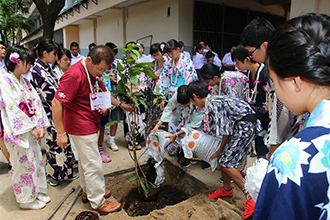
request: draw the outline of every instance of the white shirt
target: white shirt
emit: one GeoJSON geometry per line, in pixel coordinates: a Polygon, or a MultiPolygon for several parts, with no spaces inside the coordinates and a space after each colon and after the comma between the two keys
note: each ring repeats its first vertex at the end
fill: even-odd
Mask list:
{"type": "Polygon", "coordinates": [[[185,51],[183,51],[183,53],[187,58],[191,59],[191,56],[189,52],[185,51]]]}
{"type": "Polygon", "coordinates": [[[76,57],[72,54],[71,53],[72,57],[71,62],[71,67],[73,65],[82,59],[86,57],[78,53],[77,57],[76,57]]]}
{"type": "Polygon", "coordinates": [[[148,55],[142,54],[142,56],[138,58],[137,63],[150,63],[154,60],[152,56],[150,55],[148,55]]]}
{"type": "Polygon", "coordinates": [[[4,63],[4,59],[3,58],[0,62],[0,74],[4,74],[7,73],[7,70],[4,63]]]}
{"type": "Polygon", "coordinates": [[[216,56],[215,56],[212,63],[217,66],[221,68],[222,67],[222,63],[220,59],[216,56]]]}
{"type": "Polygon", "coordinates": [[[222,63],[225,63],[227,65],[236,65],[236,62],[233,62],[231,56],[231,52],[229,52],[225,54],[223,58],[222,63]]]}
{"type": "Polygon", "coordinates": [[[207,64],[207,61],[204,55],[197,52],[196,51],[196,55],[193,56],[193,63],[195,67],[195,69],[201,69],[206,62],[207,64]]]}

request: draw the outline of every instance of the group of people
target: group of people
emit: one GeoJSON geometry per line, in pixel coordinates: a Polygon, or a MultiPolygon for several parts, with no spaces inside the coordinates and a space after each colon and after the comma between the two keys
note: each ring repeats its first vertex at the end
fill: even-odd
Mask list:
{"type": "Polygon", "coordinates": [[[220,59],[218,54],[211,48],[213,48],[212,44],[206,44],[204,40],[201,40],[194,48],[193,62],[196,70],[199,76],[200,69],[204,66],[203,65],[207,63],[211,63],[224,70],[229,71],[235,71],[236,67],[236,61],[232,59],[231,54],[232,52],[235,48],[235,46],[232,47],[230,52],[229,52],[224,55],[222,60],[220,59]]]}
{"type": "MultiPolygon", "coordinates": [[[[142,73],[139,77],[139,89],[150,106],[140,120],[145,126],[137,147],[146,136],[162,127],[169,131],[170,144],[167,151],[173,155],[179,153],[183,127],[200,130],[209,135],[222,137],[221,145],[211,158],[217,158],[222,174],[223,187],[207,195],[212,199],[233,196],[232,181],[242,190],[246,197],[242,218],[246,219],[254,214],[254,219],[329,219],[329,169],[328,156],[330,138],[329,129],[330,69],[330,19],[327,15],[308,14],[290,20],[275,30],[271,23],[263,18],[254,20],[246,26],[241,35],[241,44],[231,50],[231,58],[239,71],[225,71],[212,62],[205,63],[199,67],[183,52],[184,44],[172,39],[164,43],[157,43],[150,46],[152,68],[157,78],[152,78],[142,73]],[[251,145],[255,145],[257,156],[269,159],[269,164],[257,201],[253,201],[244,189],[244,179],[241,172],[246,164],[246,159],[251,145]],[[160,96],[159,103],[153,101],[160,96]]],[[[22,209],[42,209],[50,200],[47,194],[46,175],[50,183],[55,184],[62,180],[71,180],[78,177],[83,190],[82,201],[90,204],[92,209],[103,215],[120,210],[122,205],[105,200],[111,196],[111,191],[105,189],[102,162],[104,158],[101,148],[103,143],[104,131],[99,136],[99,131],[110,119],[111,111],[91,110],[91,97],[99,92],[110,90],[120,78],[111,70],[116,68],[115,45],[93,45],[88,55],[72,65],[69,60],[80,55],[62,48],[48,38],[38,43],[36,61],[31,51],[21,46],[10,47],[4,57],[5,72],[0,78],[0,104],[2,126],[0,143],[1,149],[8,150],[8,159],[11,163],[13,188],[17,201],[22,209]],[[41,140],[46,135],[47,162],[45,166],[40,150],[41,140]],[[78,156],[79,175],[73,172],[72,168],[78,156]],[[98,78],[104,74],[112,76],[111,80],[101,82],[98,78]],[[22,77],[31,70],[30,80],[22,77]],[[53,70],[51,66],[57,59],[58,66],[53,70]]],[[[116,113],[119,120],[125,120],[134,109],[130,102],[112,93],[110,103],[122,111],[116,113]]],[[[196,46],[196,54],[214,55],[211,48],[205,53],[203,43],[196,46]]],[[[110,128],[110,137],[114,141],[114,134],[110,128]]]]}

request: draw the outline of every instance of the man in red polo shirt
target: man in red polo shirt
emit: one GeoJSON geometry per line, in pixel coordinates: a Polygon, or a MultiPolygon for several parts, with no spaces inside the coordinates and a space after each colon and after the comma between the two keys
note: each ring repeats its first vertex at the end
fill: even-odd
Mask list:
{"type": "MultiPolygon", "coordinates": [[[[103,83],[98,83],[95,77],[102,75],[104,71],[110,67],[114,59],[113,51],[109,47],[103,46],[96,46],[91,51],[88,57],[81,60],[81,61],[70,67],[62,77],[60,81],[59,87],[52,102],[52,107],[53,117],[57,133],[57,143],[60,147],[65,148],[67,144],[68,138],[66,134],[70,134],[70,136],[73,140],[77,149],[79,157],[79,163],[80,185],[83,190],[82,199],[84,203],[89,202],[93,210],[97,211],[101,214],[106,214],[118,211],[122,208],[119,203],[114,203],[105,199],[111,196],[110,190],[105,190],[105,184],[101,157],[98,150],[98,134],[100,119],[100,114],[97,110],[92,111],[90,103],[90,93],[96,93],[95,88],[100,88],[105,91],[103,83]]],[[[118,100],[111,96],[111,103],[116,106],[121,108],[126,111],[132,111],[132,106],[127,104],[123,104],[118,100]]]]}

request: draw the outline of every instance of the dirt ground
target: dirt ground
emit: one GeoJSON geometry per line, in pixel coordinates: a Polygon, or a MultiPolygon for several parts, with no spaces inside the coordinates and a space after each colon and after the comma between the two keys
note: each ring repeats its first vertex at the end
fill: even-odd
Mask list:
{"type": "MultiPolygon", "coordinates": [[[[134,219],[149,219],[170,220],[201,219],[205,220],[212,219],[230,219],[228,220],[242,219],[244,195],[237,186],[233,184],[234,193],[233,197],[215,200],[207,197],[207,194],[218,189],[222,185],[218,180],[221,175],[221,171],[201,170],[202,161],[181,170],[199,181],[197,189],[192,187],[190,183],[179,186],[186,190],[191,197],[175,205],[169,205],[164,208],[152,211],[147,215],[134,217],[134,219]]],[[[11,184],[11,179],[8,170],[6,161],[0,150],[0,219],[12,220],[41,219],[46,219],[48,216],[71,189],[75,188],[76,190],[64,203],[51,219],[59,219],[67,208],[79,188],[79,179],[69,182],[62,182],[61,186],[53,187],[49,186],[48,193],[52,200],[43,210],[24,210],[20,209],[16,201],[11,184]]],[[[127,176],[123,180],[114,176],[119,173],[124,173],[129,170],[131,171],[134,166],[124,141],[121,127],[119,126],[116,141],[120,149],[117,153],[111,151],[106,143],[104,145],[105,151],[110,154],[112,162],[103,165],[104,173],[106,177],[106,188],[110,189],[113,195],[108,199],[113,202],[118,201],[129,192],[130,188],[125,186],[127,176]]],[[[82,203],[80,195],[70,210],[65,219],[69,220],[74,219],[81,211],[90,210],[89,204],[82,203]]],[[[123,209],[119,212],[100,217],[100,219],[109,219],[114,220],[121,219],[133,219],[123,209]]],[[[166,154],[165,157],[176,166],[180,166],[177,159],[166,154]]],[[[138,152],[141,157],[140,162],[142,164],[146,163],[148,158],[143,155],[144,148],[138,152]]],[[[165,174],[177,178],[181,178],[181,176],[170,171],[165,174]]],[[[252,165],[255,159],[249,158],[248,162],[248,166],[252,165]]],[[[166,176],[167,180],[170,177],[166,176]]]]}

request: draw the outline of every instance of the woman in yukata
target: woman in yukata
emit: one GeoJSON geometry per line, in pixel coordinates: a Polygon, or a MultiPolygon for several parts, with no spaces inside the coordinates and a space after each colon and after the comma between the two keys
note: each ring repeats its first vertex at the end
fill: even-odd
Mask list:
{"type": "Polygon", "coordinates": [[[42,209],[51,199],[46,195],[47,191],[47,185],[45,173],[45,169],[41,151],[41,140],[44,136],[46,127],[50,125],[37,92],[34,90],[29,81],[22,77],[22,74],[27,74],[34,60],[34,57],[31,51],[26,48],[18,46],[14,46],[9,49],[5,57],[5,62],[8,72],[0,77],[0,106],[3,126],[4,128],[4,139],[10,155],[10,159],[12,166],[11,175],[14,192],[17,201],[22,209],[42,209]]]}
{"type": "Polygon", "coordinates": [[[59,81],[62,76],[63,76],[66,70],[70,67],[71,63],[72,56],[70,51],[68,49],[64,48],[60,48],[58,52],[58,61],[57,59],[58,65],[54,68],[54,72],[55,72],[57,76],[56,77],[59,81]]]}
{"type": "Polygon", "coordinates": [[[288,21],[274,32],[268,45],[268,59],[269,75],[273,82],[276,95],[285,106],[295,115],[300,115],[310,111],[311,114],[304,129],[278,147],[270,159],[268,167],[258,196],[253,219],[330,219],[330,168],[329,163],[330,141],[330,24],[330,16],[319,14],[307,14],[288,21]]]}
{"type": "Polygon", "coordinates": [[[58,46],[50,39],[43,39],[38,45],[37,49],[39,58],[33,66],[31,83],[38,93],[51,125],[47,130],[48,135],[46,138],[46,152],[47,160],[46,167],[47,179],[51,186],[56,186],[60,184],[60,181],[67,180],[72,180],[79,177],[78,173],[74,173],[72,168],[75,161],[73,153],[70,144],[64,149],[63,149],[57,145],[56,140],[57,135],[54,123],[52,117],[52,106],[51,102],[53,99],[59,82],[54,72],[49,65],[56,61],[57,57],[58,46]]]}
{"type": "MultiPolygon", "coordinates": [[[[170,100],[175,92],[176,92],[179,86],[184,85],[188,85],[189,83],[198,79],[196,71],[192,61],[183,55],[180,51],[180,44],[176,40],[172,39],[167,42],[165,47],[165,51],[171,59],[167,61],[163,70],[160,76],[157,84],[159,87],[159,92],[168,100],[170,100]]],[[[175,142],[171,144],[168,148],[168,152],[172,155],[176,154],[179,146],[179,142],[175,140],[175,142]]],[[[172,123],[169,123],[169,132],[173,134],[177,132],[181,128],[179,128],[172,123]]],[[[163,110],[165,106],[165,101],[163,101],[161,105],[161,110],[163,110]]]]}
{"type": "Polygon", "coordinates": [[[245,100],[248,96],[249,85],[248,83],[249,81],[246,75],[238,71],[220,71],[219,67],[211,63],[206,63],[208,64],[204,64],[200,72],[201,79],[210,86],[213,86],[212,91],[212,95],[226,95],[231,97],[240,99],[245,100]]]}
{"type": "Polygon", "coordinates": [[[215,136],[222,136],[222,142],[219,148],[214,155],[212,155],[211,159],[218,158],[222,173],[223,181],[223,185],[220,189],[209,194],[208,197],[216,199],[223,197],[230,197],[233,195],[233,191],[230,180],[233,180],[238,187],[242,190],[246,197],[244,204],[244,212],[242,216],[245,219],[252,216],[255,204],[253,200],[249,198],[248,194],[244,189],[244,181],[240,171],[243,169],[250,145],[261,129],[261,124],[259,120],[253,116],[254,112],[248,103],[242,100],[225,96],[211,96],[206,84],[202,81],[196,81],[188,84],[188,95],[193,103],[200,108],[204,108],[204,114],[203,125],[206,132],[215,136]]]}
{"type": "Polygon", "coordinates": [[[151,130],[157,123],[162,114],[162,110],[159,107],[160,104],[158,100],[158,102],[154,104],[153,102],[158,96],[154,94],[154,91],[159,77],[165,66],[166,60],[163,58],[165,46],[158,43],[156,43],[150,46],[150,53],[154,59],[153,63],[152,61],[153,66],[152,67],[153,71],[157,77],[157,79],[153,79],[145,74],[145,86],[144,93],[146,101],[146,103],[149,103],[149,108],[146,112],[145,123],[146,121],[146,136],[150,135],[151,130]]]}
{"type": "MultiPolygon", "coordinates": [[[[202,120],[204,115],[204,111],[198,107],[191,103],[187,93],[188,85],[183,85],[178,88],[177,92],[173,95],[172,99],[169,101],[162,114],[160,119],[155,126],[151,132],[155,132],[165,123],[172,123],[180,129],[183,127],[194,129],[199,129],[202,125],[202,120]]],[[[177,140],[179,143],[183,137],[183,131],[179,130],[179,131],[166,137],[170,138],[170,144],[177,140]]],[[[181,164],[182,167],[188,167],[191,163],[195,162],[188,159],[181,164]]]]}

